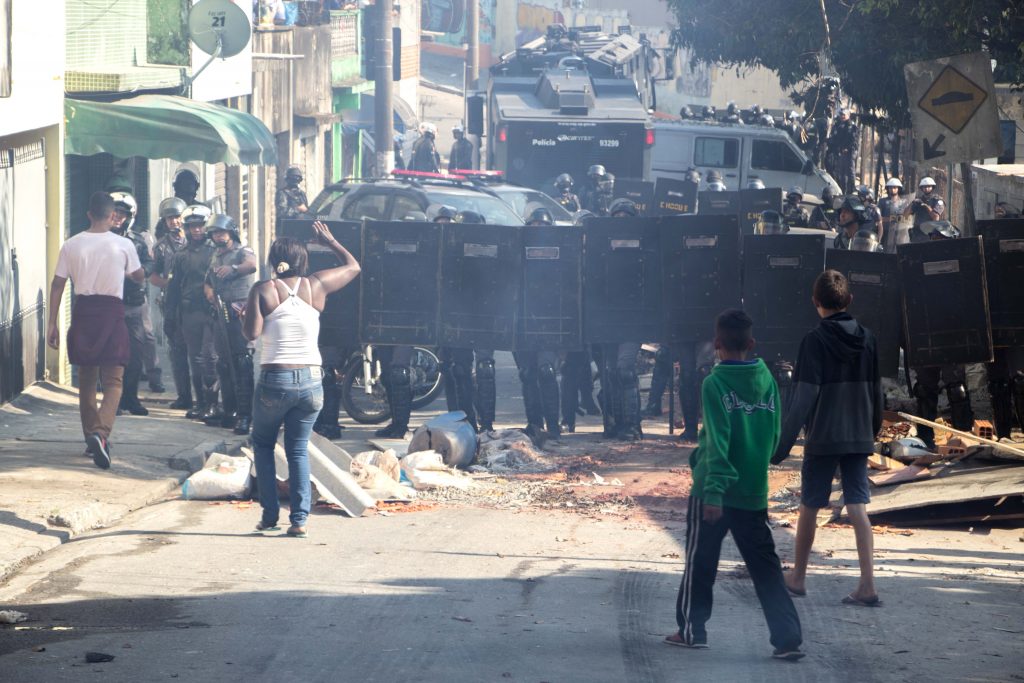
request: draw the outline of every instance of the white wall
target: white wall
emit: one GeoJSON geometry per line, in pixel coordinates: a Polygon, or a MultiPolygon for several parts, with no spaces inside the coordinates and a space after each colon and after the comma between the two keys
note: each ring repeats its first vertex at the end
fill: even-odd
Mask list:
{"type": "MultiPolygon", "coordinates": [[[[207,67],[192,85],[192,99],[203,101],[212,101],[252,94],[252,43],[251,38],[249,44],[238,55],[225,59],[217,59],[207,67]]],[[[194,43],[191,43],[191,73],[196,72],[211,56],[198,49],[194,43]]],[[[249,16],[252,9],[252,1],[240,0],[232,0],[249,16]]]]}
{"type": "Polygon", "coordinates": [[[64,0],[17,0],[12,3],[12,62],[11,97],[0,97],[0,137],[18,132],[39,129],[58,124],[63,121],[64,75],[64,0]]]}

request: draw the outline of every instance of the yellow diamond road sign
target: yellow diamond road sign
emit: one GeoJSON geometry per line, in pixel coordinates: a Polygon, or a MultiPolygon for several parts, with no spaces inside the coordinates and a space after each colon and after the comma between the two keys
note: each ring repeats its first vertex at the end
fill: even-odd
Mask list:
{"type": "Polygon", "coordinates": [[[954,133],[958,135],[981,107],[988,95],[986,91],[955,68],[947,65],[941,72],[918,102],[918,107],[954,133]]]}

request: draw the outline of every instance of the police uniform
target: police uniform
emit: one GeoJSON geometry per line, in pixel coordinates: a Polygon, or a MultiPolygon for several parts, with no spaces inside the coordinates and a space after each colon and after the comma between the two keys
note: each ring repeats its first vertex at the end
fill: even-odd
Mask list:
{"type": "Polygon", "coordinates": [[[855,178],[855,159],[858,140],[858,129],[856,125],[851,119],[837,121],[834,125],[831,136],[828,140],[829,153],[835,159],[835,176],[844,193],[850,192],[854,186],[855,178]]]}
{"type": "Polygon", "coordinates": [[[237,269],[247,260],[256,258],[252,249],[235,243],[227,250],[216,249],[207,274],[206,284],[212,287],[215,297],[214,306],[216,318],[214,332],[215,345],[218,358],[216,367],[223,403],[222,426],[235,428],[238,433],[248,433],[251,422],[254,380],[253,362],[248,343],[242,332],[242,323],[234,304],[244,304],[255,279],[255,273],[239,274],[237,269]],[[233,271],[224,277],[217,276],[216,270],[223,266],[230,267],[233,271]]]}
{"type": "Polygon", "coordinates": [[[670,346],[662,345],[656,354],[650,389],[648,395],[648,404],[644,411],[645,416],[653,417],[662,415],[662,401],[672,373],[675,359],[679,361],[680,369],[678,392],[685,432],[680,436],[686,440],[696,440],[697,435],[700,409],[700,376],[697,366],[697,351],[698,343],[684,343],[670,346]]]}
{"type": "Polygon", "coordinates": [[[801,205],[788,202],[783,206],[783,216],[785,223],[791,227],[808,227],[810,220],[808,212],[801,205]]]}
{"type": "Polygon", "coordinates": [[[578,408],[582,407],[589,415],[597,415],[600,411],[593,398],[594,382],[591,352],[587,349],[576,351],[569,351],[565,353],[561,369],[561,390],[562,422],[566,431],[570,433],[574,432],[578,408]]]}
{"type": "MultiPolygon", "coordinates": [[[[149,381],[157,383],[161,380],[155,358],[155,339],[149,309],[146,279],[140,284],[125,277],[123,292],[125,311],[125,321],[128,328],[131,350],[129,363],[125,368],[120,408],[138,414],[147,414],[138,397],[138,388],[144,366],[155,367],[149,381]],[[151,353],[153,358],[146,359],[146,353],[151,353]]],[[[140,263],[147,279],[153,273],[155,263],[147,242],[141,235],[130,229],[124,235],[132,241],[138,254],[140,263]]]]}
{"type": "Polygon", "coordinates": [[[1024,429],[1024,349],[1007,347],[995,347],[993,362],[986,365],[993,415],[994,428],[996,438],[1010,438],[1015,419],[1024,429]]]}
{"type": "Polygon", "coordinates": [[[557,437],[561,432],[559,420],[560,404],[557,371],[559,356],[558,351],[522,351],[513,354],[518,370],[522,386],[524,406],[527,420],[527,433],[534,435],[543,430],[546,424],[548,433],[557,437]]]}
{"type": "Polygon", "coordinates": [[[427,135],[423,135],[414,144],[408,168],[413,171],[437,173],[440,169],[440,158],[435,145],[433,136],[427,135]]]}
{"type": "MultiPolygon", "coordinates": [[[[174,334],[166,334],[171,365],[178,400],[173,403],[171,407],[188,409],[192,407],[192,394],[187,349],[180,325],[172,328],[174,334]]],[[[188,238],[184,235],[179,239],[174,238],[170,232],[165,232],[164,236],[158,241],[154,248],[154,273],[166,280],[170,275],[174,255],[185,248],[188,238]]],[[[166,292],[162,292],[158,303],[165,320],[168,314],[166,303],[166,292]]]]}
{"type": "Polygon", "coordinates": [[[297,209],[302,206],[308,207],[307,195],[301,188],[296,185],[289,185],[277,191],[275,199],[278,220],[287,219],[295,219],[305,215],[297,209]]]}
{"type": "Polygon", "coordinates": [[[557,198],[558,203],[570,213],[576,213],[582,209],[580,199],[576,194],[568,190],[560,193],[557,198]]]}
{"type": "Polygon", "coordinates": [[[829,229],[837,229],[838,213],[834,207],[822,205],[816,206],[813,211],[809,220],[810,225],[817,228],[820,223],[826,223],[829,229]]]}
{"type": "Polygon", "coordinates": [[[453,143],[449,157],[448,170],[450,172],[460,169],[469,170],[473,169],[473,144],[464,137],[458,137],[453,143]]]}
{"type": "Polygon", "coordinates": [[[213,321],[211,307],[205,296],[204,287],[206,276],[214,257],[215,247],[207,238],[197,242],[189,237],[186,247],[175,254],[171,270],[171,276],[167,291],[166,308],[170,311],[164,325],[171,325],[170,336],[175,326],[179,326],[187,348],[191,376],[196,403],[186,416],[195,419],[209,417],[215,413],[217,401],[217,357],[214,345],[213,321]]]}
{"type": "Polygon", "coordinates": [[[905,226],[901,225],[902,212],[905,206],[906,200],[898,196],[894,198],[886,196],[879,200],[878,204],[879,212],[882,218],[885,231],[883,237],[886,251],[895,252],[897,246],[909,240],[905,226]]]}
{"type": "Polygon", "coordinates": [[[376,436],[384,438],[403,438],[408,430],[412,407],[411,363],[413,350],[412,346],[374,346],[376,360],[381,364],[381,380],[385,390],[391,413],[391,423],[386,427],[375,432],[376,436]]]}
{"type": "Polygon", "coordinates": [[[929,241],[931,238],[920,230],[921,223],[927,222],[933,220],[925,206],[929,207],[938,214],[940,219],[942,218],[945,206],[943,200],[933,193],[925,197],[920,197],[921,205],[917,205],[912,209],[913,217],[913,225],[909,231],[910,242],[915,243],[929,241]]]}

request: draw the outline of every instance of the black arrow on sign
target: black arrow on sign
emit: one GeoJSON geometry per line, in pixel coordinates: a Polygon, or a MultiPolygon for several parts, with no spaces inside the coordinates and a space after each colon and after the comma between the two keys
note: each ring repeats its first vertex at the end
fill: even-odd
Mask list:
{"type": "Polygon", "coordinates": [[[945,139],[945,134],[940,134],[933,143],[926,138],[923,139],[924,155],[923,154],[925,160],[930,160],[936,158],[941,157],[946,155],[946,151],[939,149],[945,139]]]}

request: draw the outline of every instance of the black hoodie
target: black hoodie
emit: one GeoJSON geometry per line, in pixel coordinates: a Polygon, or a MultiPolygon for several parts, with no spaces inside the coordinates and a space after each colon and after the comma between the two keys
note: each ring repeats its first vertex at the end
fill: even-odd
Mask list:
{"type": "Polygon", "coordinates": [[[806,427],[804,455],[870,454],[873,450],[875,437],[881,427],[883,403],[877,348],[874,336],[845,311],[825,318],[802,340],[795,368],[795,384],[790,405],[785,410],[781,439],[773,462],[779,462],[788,455],[802,428],[806,427]]]}

